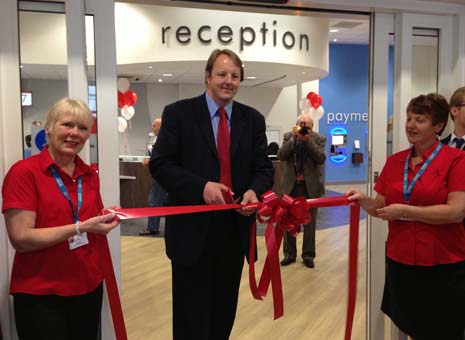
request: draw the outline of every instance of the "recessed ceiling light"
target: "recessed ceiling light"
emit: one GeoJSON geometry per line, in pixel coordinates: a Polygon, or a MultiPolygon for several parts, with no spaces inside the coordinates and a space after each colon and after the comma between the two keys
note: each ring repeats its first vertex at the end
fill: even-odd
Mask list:
{"type": "Polygon", "coordinates": [[[334,42],[335,42],[338,40],[336,39],[331,40],[334,42]]]}
{"type": "Polygon", "coordinates": [[[171,73],[165,73],[163,74],[162,75],[162,76],[167,77],[171,77],[174,75],[171,73]]]}
{"type": "Polygon", "coordinates": [[[330,32],[333,33],[339,32],[339,30],[337,29],[330,29],[330,32]]]}
{"type": "Polygon", "coordinates": [[[163,82],[163,79],[159,78],[158,81],[159,82],[163,82]]]}
{"type": "Polygon", "coordinates": [[[303,75],[307,73],[304,71],[301,72],[303,75]]]}
{"type": "Polygon", "coordinates": [[[23,65],[20,65],[21,70],[23,67],[23,65]]]}
{"type": "Polygon", "coordinates": [[[152,69],[154,67],[152,66],[148,66],[149,69],[152,69]]]}
{"type": "Polygon", "coordinates": [[[255,76],[247,76],[246,79],[250,79],[250,80],[258,78],[255,76]]]}

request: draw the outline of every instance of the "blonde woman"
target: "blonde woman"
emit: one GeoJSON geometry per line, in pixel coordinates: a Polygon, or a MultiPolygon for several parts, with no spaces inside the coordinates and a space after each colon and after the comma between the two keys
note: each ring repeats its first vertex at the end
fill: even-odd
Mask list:
{"type": "Polygon", "coordinates": [[[99,179],[97,173],[81,160],[78,155],[89,137],[94,118],[87,105],[78,100],[64,98],[55,103],[49,111],[45,125],[48,144],[39,154],[18,162],[11,167],[3,182],[3,212],[10,241],[16,251],[12,271],[10,291],[14,298],[14,307],[17,330],[20,340],[39,339],[97,339],[102,300],[102,285],[104,274],[101,265],[101,248],[106,234],[118,225],[113,214],[101,215],[103,205],[99,190],[99,179]]]}

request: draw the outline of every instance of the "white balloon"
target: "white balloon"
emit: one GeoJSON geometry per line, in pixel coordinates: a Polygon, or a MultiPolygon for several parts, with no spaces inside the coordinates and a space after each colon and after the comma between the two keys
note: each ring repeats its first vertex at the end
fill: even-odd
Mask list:
{"type": "Polygon", "coordinates": [[[313,106],[310,110],[310,116],[314,122],[316,122],[320,120],[324,114],[324,110],[322,106],[321,105],[316,109],[313,108],[313,106]]]}
{"type": "Polygon", "coordinates": [[[135,110],[133,106],[130,106],[124,105],[122,109],[121,107],[121,114],[126,120],[130,120],[134,115],[135,114],[135,110]]]}
{"type": "Polygon", "coordinates": [[[125,131],[127,127],[127,123],[126,119],[125,119],[122,117],[118,117],[118,131],[121,133],[125,132],[125,131]]]}
{"type": "Polygon", "coordinates": [[[315,120],[318,120],[322,118],[324,114],[324,108],[320,105],[315,111],[316,115],[315,113],[315,120]]]}
{"type": "Polygon", "coordinates": [[[130,84],[129,80],[126,78],[119,78],[117,81],[117,89],[122,93],[124,93],[129,90],[130,84]]]}

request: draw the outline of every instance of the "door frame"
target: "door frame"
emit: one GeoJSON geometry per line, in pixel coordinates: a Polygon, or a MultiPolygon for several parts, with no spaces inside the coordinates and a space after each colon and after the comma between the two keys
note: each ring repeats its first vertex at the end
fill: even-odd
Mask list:
{"type": "MultiPolygon", "coordinates": [[[[117,128],[116,49],[113,0],[65,0],[64,4],[27,1],[21,3],[30,10],[61,12],[66,14],[68,69],[68,96],[87,100],[87,74],[85,36],[85,14],[94,16],[94,41],[96,80],[99,146],[98,152],[100,162],[99,167],[101,195],[105,206],[119,205],[119,184],[118,135],[117,128]]],[[[18,16],[18,0],[3,0],[0,13],[0,84],[0,139],[2,146],[0,150],[0,177],[2,181],[8,170],[17,160],[22,159],[22,121],[20,95],[20,67],[18,16]]],[[[14,321],[12,299],[8,293],[14,251],[8,239],[4,219],[0,217],[0,297],[0,318],[2,329],[2,335],[5,340],[17,339],[14,321]]],[[[120,284],[120,242],[119,227],[108,236],[118,284],[120,284]]],[[[114,335],[108,301],[105,297],[102,312],[102,339],[114,339],[114,335]]],[[[88,151],[82,156],[88,159],[88,151]]]]}
{"type": "MultiPolygon", "coordinates": [[[[404,128],[406,119],[405,109],[411,98],[412,79],[411,75],[412,63],[412,48],[413,42],[412,35],[414,28],[438,29],[439,33],[438,58],[438,92],[449,98],[453,91],[464,84],[465,71],[464,33],[465,17],[463,12],[446,15],[403,13],[392,14],[378,13],[373,14],[371,53],[373,57],[371,65],[370,128],[369,132],[370,144],[369,149],[370,159],[368,187],[367,191],[373,198],[376,194],[373,189],[376,176],[382,169],[386,159],[387,125],[388,55],[389,43],[388,34],[395,31],[395,49],[393,105],[393,153],[409,147],[404,128]]],[[[367,339],[373,340],[384,339],[385,335],[385,318],[380,308],[384,283],[385,255],[385,242],[387,235],[387,223],[375,218],[368,217],[367,246],[367,339]]],[[[391,323],[390,328],[390,340],[406,340],[407,336],[391,323]]]]}

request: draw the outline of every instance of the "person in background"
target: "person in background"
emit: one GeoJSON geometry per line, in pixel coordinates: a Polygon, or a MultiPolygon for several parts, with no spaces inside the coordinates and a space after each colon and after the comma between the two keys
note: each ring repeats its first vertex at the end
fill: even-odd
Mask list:
{"type": "MultiPolygon", "coordinates": [[[[278,158],[282,164],[281,180],[280,183],[282,193],[296,197],[317,198],[322,196],[325,190],[324,185],[323,166],[326,159],[325,150],[325,146],[326,138],[318,133],[313,131],[313,122],[309,115],[302,114],[298,118],[296,123],[291,132],[288,132],[284,135],[282,147],[278,150],[278,158]]],[[[311,219],[310,223],[303,226],[303,234],[302,257],[304,265],[309,268],[314,268],[315,264],[314,259],[316,255],[315,242],[315,234],[317,214],[317,208],[311,208],[311,219]]],[[[284,257],[280,264],[286,266],[296,261],[297,253],[296,238],[286,231],[283,241],[283,247],[284,257]]]]}
{"type": "Polygon", "coordinates": [[[118,225],[114,214],[101,215],[103,205],[99,190],[99,179],[97,173],[81,160],[77,154],[82,149],[90,134],[93,118],[86,104],[78,100],[64,98],[55,103],[49,111],[45,125],[48,144],[40,153],[18,162],[11,167],[4,180],[2,190],[3,204],[2,209],[10,242],[16,251],[11,275],[10,292],[14,299],[14,313],[18,335],[21,340],[97,339],[101,312],[104,272],[101,266],[101,249],[106,234],[118,225]]]}
{"type": "MultiPolygon", "coordinates": [[[[160,207],[166,205],[167,195],[163,189],[158,183],[152,176],[151,184],[151,188],[149,193],[148,202],[148,207],[160,207]]],[[[139,232],[139,236],[153,236],[161,234],[159,230],[161,217],[157,216],[148,217],[147,227],[139,232]]],[[[152,125],[151,127],[152,131],[149,135],[149,139],[147,145],[148,155],[151,156],[152,154],[153,147],[156,142],[161,126],[162,118],[156,118],[152,121],[152,125]]],[[[149,159],[144,159],[143,164],[147,167],[149,163],[149,159]]]]}
{"type": "Polygon", "coordinates": [[[454,126],[454,131],[445,138],[441,140],[442,143],[459,149],[464,150],[465,134],[465,87],[461,87],[455,91],[450,99],[449,106],[450,112],[450,116],[453,122],[454,126]]]}
{"type": "Polygon", "coordinates": [[[275,142],[270,142],[267,148],[267,154],[271,161],[272,160],[278,160],[277,155],[277,154],[279,150],[279,144],[275,142]]]}
{"type": "MultiPolygon", "coordinates": [[[[272,188],[274,169],[267,155],[267,143],[264,117],[255,109],[233,100],[244,77],[242,63],[239,57],[229,49],[213,51],[206,64],[205,72],[206,92],[197,97],[178,101],[165,107],[163,114],[163,124],[150,161],[151,173],[168,193],[169,206],[222,204],[232,201],[231,194],[242,204],[257,202],[260,195],[272,188]]],[[[250,229],[255,217],[255,208],[243,208],[238,210],[170,216],[166,217],[165,241],[167,254],[171,261],[172,269],[173,316],[173,340],[196,339],[228,340],[235,319],[244,255],[249,256],[250,229]]]]}
{"type": "Polygon", "coordinates": [[[386,246],[386,273],[384,293],[381,308],[404,333],[417,340],[462,340],[465,327],[465,314],[462,309],[465,304],[465,232],[462,221],[465,216],[465,182],[462,177],[465,172],[465,152],[443,145],[437,138],[446,126],[450,107],[444,97],[438,94],[428,94],[412,98],[407,107],[407,118],[405,128],[408,141],[412,146],[389,157],[374,187],[377,193],[376,197],[372,198],[361,192],[351,189],[346,192],[349,201],[357,201],[370,215],[388,221],[389,229],[386,246]]]}
{"type": "Polygon", "coordinates": [[[31,134],[29,134],[25,136],[25,140],[26,148],[24,148],[23,157],[24,159],[30,157],[32,154],[31,134]]]}

